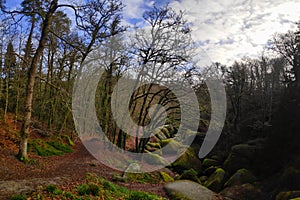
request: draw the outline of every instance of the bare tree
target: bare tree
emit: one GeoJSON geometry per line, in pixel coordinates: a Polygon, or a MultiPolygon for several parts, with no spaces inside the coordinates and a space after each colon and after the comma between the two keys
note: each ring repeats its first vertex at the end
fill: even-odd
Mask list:
{"type": "Polygon", "coordinates": [[[287,73],[292,73],[294,78],[295,84],[298,87],[300,87],[300,58],[299,60],[300,54],[299,55],[300,49],[300,43],[296,33],[291,31],[286,32],[288,33],[280,34],[276,34],[271,41],[271,45],[270,49],[276,52],[281,56],[286,59],[286,60],[291,67],[291,70],[287,73]]]}

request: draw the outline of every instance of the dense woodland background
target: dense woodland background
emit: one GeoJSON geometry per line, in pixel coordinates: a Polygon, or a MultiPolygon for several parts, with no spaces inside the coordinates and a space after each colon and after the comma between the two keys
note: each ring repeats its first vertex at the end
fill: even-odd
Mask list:
{"type": "MultiPolygon", "coordinates": [[[[100,124],[110,140],[123,149],[138,152],[152,151],[149,145],[155,149],[154,141],[149,139],[134,138],[116,126],[111,113],[110,102],[113,88],[119,78],[129,76],[134,72],[140,82],[152,80],[153,76],[165,83],[178,82],[192,85],[198,97],[201,114],[197,136],[193,147],[198,148],[208,127],[211,113],[209,93],[204,81],[210,77],[218,77],[224,80],[227,96],[227,115],[224,129],[220,140],[209,157],[214,160],[217,156],[231,176],[239,168],[247,168],[257,176],[266,192],[273,197],[281,191],[292,191],[300,189],[300,160],[299,155],[300,145],[300,115],[300,24],[297,31],[289,31],[285,33],[275,33],[259,58],[244,58],[235,62],[230,66],[215,62],[207,66],[200,66],[195,58],[196,45],[191,38],[191,30],[184,18],[184,12],[177,13],[167,5],[155,7],[142,15],[146,29],[123,26],[122,21],[122,10],[124,6],[120,0],[93,0],[85,4],[59,4],[57,0],[50,1],[24,0],[16,10],[6,9],[5,2],[1,1],[0,44],[0,119],[4,125],[11,114],[16,124],[21,123],[18,158],[22,161],[28,160],[28,145],[32,131],[36,131],[43,136],[60,138],[64,134],[74,140],[76,134],[72,114],[72,93],[75,80],[88,56],[96,52],[104,60],[100,64],[105,73],[98,85],[96,97],[97,101],[97,113],[100,124]],[[68,15],[63,11],[66,7],[73,15],[68,15]]],[[[132,96],[130,107],[131,116],[137,124],[142,125],[149,123],[149,108],[154,104],[158,103],[165,106],[168,114],[166,124],[170,133],[169,138],[176,134],[180,119],[179,103],[173,93],[165,87],[153,84],[149,84],[139,88],[132,96]]]]}

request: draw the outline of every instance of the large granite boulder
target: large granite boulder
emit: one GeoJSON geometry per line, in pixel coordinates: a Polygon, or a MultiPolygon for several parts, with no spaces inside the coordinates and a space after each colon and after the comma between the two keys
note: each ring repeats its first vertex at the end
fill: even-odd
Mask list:
{"type": "Polygon", "coordinates": [[[179,180],[181,181],[176,181],[171,183],[167,183],[164,187],[167,193],[170,197],[170,199],[175,200],[211,200],[215,199],[216,194],[210,190],[203,186],[197,183],[187,180],[179,180]]]}

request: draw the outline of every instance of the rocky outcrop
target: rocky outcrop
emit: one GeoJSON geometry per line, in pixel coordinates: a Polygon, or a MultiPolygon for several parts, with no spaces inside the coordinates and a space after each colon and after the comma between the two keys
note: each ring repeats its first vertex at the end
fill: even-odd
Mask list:
{"type": "Polygon", "coordinates": [[[230,175],[237,171],[239,169],[245,168],[248,169],[252,169],[256,163],[254,162],[255,158],[259,156],[263,149],[263,147],[265,140],[263,139],[255,139],[257,140],[248,141],[247,143],[235,145],[231,148],[231,152],[224,163],[224,166],[226,170],[230,175]]]}

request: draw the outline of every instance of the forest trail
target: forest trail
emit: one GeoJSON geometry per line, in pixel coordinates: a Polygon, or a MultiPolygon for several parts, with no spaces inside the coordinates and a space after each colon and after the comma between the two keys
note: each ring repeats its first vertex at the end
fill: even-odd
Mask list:
{"type": "MultiPolygon", "coordinates": [[[[108,180],[112,180],[113,175],[116,174],[122,175],[122,172],[117,171],[104,165],[95,159],[86,149],[79,139],[75,143],[73,149],[73,153],[69,153],[62,156],[41,157],[31,153],[30,157],[33,161],[28,164],[25,164],[19,161],[15,156],[17,153],[17,138],[12,131],[3,130],[3,125],[2,123],[0,133],[0,199],[6,199],[11,196],[12,193],[27,192],[34,190],[41,185],[57,184],[63,187],[72,187],[80,184],[85,181],[86,175],[88,173],[93,173],[100,177],[104,177],[108,180]]],[[[154,184],[150,183],[137,183],[132,181],[124,183],[116,183],[118,184],[127,187],[128,189],[144,191],[154,193],[166,198],[166,194],[163,188],[163,183],[158,183],[154,184]]]]}

